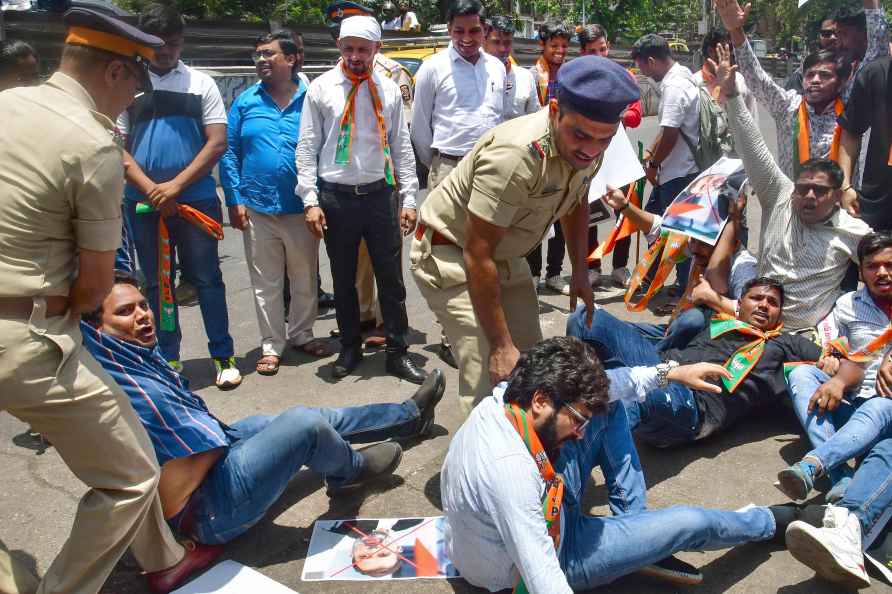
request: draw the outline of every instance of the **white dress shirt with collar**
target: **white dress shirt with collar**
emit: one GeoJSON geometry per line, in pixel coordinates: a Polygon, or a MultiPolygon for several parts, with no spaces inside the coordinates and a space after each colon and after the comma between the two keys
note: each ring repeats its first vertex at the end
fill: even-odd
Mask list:
{"type": "Polygon", "coordinates": [[[384,178],[384,160],[379,131],[368,83],[374,81],[380,99],[402,207],[414,209],[418,183],[415,167],[415,159],[403,110],[400,90],[393,81],[374,72],[369,80],[362,83],[355,98],[355,119],[351,161],[347,164],[336,164],[335,158],[340,122],[352,84],[343,72],[340,64],[315,79],[307,91],[301,119],[300,136],[296,149],[298,180],[296,192],[303,201],[304,207],[318,206],[317,180],[346,185],[360,185],[375,182],[384,178]]]}
{"type": "Polygon", "coordinates": [[[532,74],[526,69],[513,64],[511,69],[506,72],[504,115],[505,121],[524,115],[536,112],[541,108],[539,103],[535,80],[532,74]]]}
{"type": "Polygon", "coordinates": [[[474,65],[464,59],[450,44],[446,50],[438,53],[423,63],[416,74],[411,133],[420,160],[430,166],[433,149],[454,156],[463,156],[471,150],[476,142],[483,134],[503,121],[505,98],[505,68],[501,61],[481,50],[479,59],[474,65]]]}

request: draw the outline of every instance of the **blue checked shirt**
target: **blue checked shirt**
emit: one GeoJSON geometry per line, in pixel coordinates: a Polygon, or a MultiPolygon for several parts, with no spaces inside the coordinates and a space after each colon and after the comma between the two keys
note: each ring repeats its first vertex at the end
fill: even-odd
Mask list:
{"type": "Polygon", "coordinates": [[[297,81],[300,85],[288,106],[282,111],[259,82],[239,95],[230,109],[227,133],[228,147],[220,162],[220,175],[227,206],[244,205],[252,210],[270,215],[303,213],[303,203],[294,191],[297,181],[297,170],[294,156],[299,133],[302,109],[307,88],[305,82],[297,81]]]}
{"type": "Polygon", "coordinates": [[[151,439],[160,466],[171,460],[230,445],[239,439],[238,431],[227,426],[210,413],[203,400],[188,389],[188,382],[168,365],[157,347],[149,349],[110,336],[82,322],[80,325],[86,348],[126,393],[151,439]]]}
{"type": "MultiPolygon", "coordinates": [[[[874,339],[884,332],[890,324],[890,320],[886,313],[875,304],[866,287],[862,288],[856,291],[847,293],[840,297],[831,313],[831,317],[839,336],[843,336],[848,340],[851,350],[855,351],[863,349],[874,339]]],[[[876,380],[878,371],[884,357],[880,355],[889,349],[884,349],[866,365],[864,377],[856,397],[869,398],[876,395],[876,380]]]]}

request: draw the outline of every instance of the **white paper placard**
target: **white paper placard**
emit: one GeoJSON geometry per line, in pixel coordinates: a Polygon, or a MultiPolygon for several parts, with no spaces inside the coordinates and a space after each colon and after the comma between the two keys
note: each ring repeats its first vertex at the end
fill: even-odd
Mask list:
{"type": "Polygon", "coordinates": [[[218,564],[188,584],[176,590],[171,594],[242,594],[251,593],[274,594],[298,594],[297,592],[278,583],[254,570],[234,561],[228,560],[218,564]]]}
{"type": "Polygon", "coordinates": [[[602,166],[591,182],[588,199],[590,203],[599,199],[607,193],[608,186],[615,189],[626,186],[644,177],[645,172],[622,124],[620,124],[619,128],[605,152],[602,166]]]}

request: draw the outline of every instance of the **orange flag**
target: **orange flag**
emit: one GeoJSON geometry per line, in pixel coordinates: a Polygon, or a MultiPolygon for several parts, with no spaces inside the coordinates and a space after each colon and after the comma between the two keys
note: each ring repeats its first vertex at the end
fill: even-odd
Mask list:
{"type": "MultiPolygon", "coordinates": [[[[588,262],[600,261],[606,255],[612,252],[617,241],[630,236],[638,230],[625,216],[621,214],[610,234],[605,240],[599,244],[587,258],[588,262]]],[[[636,190],[636,184],[631,184],[627,195],[629,202],[640,208],[641,202],[640,198],[636,190]]]]}

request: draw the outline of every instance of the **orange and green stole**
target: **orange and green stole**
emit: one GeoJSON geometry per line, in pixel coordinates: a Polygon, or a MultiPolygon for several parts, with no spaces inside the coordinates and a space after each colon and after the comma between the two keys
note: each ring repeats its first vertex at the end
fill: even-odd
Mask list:
{"type": "Polygon", "coordinates": [[[536,73],[536,89],[540,105],[543,106],[547,104],[549,98],[548,93],[551,80],[550,71],[550,66],[544,58],[540,56],[537,60],[534,66],[536,73]]]}
{"type": "Polygon", "coordinates": [[[662,231],[659,239],[652,244],[641,260],[636,266],[624,298],[627,309],[635,312],[644,310],[650,300],[662,287],[675,265],[687,258],[685,249],[689,240],[688,236],[676,232],[662,231]],[[660,257],[658,267],[654,277],[647,291],[638,303],[631,302],[633,296],[650,270],[660,257]]]}
{"type": "Polygon", "coordinates": [[[341,117],[335,155],[335,164],[346,165],[350,163],[356,122],[355,107],[357,93],[362,83],[367,81],[379,132],[384,161],[384,173],[386,184],[395,186],[394,167],[391,151],[387,138],[386,124],[384,120],[382,103],[379,97],[377,89],[371,76],[371,69],[358,76],[350,71],[345,62],[341,61],[342,74],[353,84],[348,94],[344,111],[341,117]]]}
{"type": "MultiPolygon", "coordinates": [[[[159,287],[159,326],[161,330],[171,332],[176,330],[174,299],[171,276],[172,262],[172,254],[169,231],[164,217],[159,215],[158,232],[158,265],[159,287]]],[[[224,235],[222,226],[218,222],[190,206],[183,204],[177,204],[177,215],[217,240],[222,240],[224,235]]],[[[137,203],[136,214],[143,214],[155,212],[154,208],[146,203],[137,203]]]]}
{"type": "Polygon", "coordinates": [[[717,314],[710,320],[710,338],[714,339],[731,332],[737,332],[753,338],[753,340],[743,345],[729,357],[723,366],[731,373],[731,378],[722,378],[722,383],[731,394],[754,368],[763,355],[767,341],[781,334],[782,324],[771,330],[765,331],[758,330],[749,324],[727,314],[717,314]]]}
{"type": "MultiPolygon", "coordinates": [[[[803,98],[800,104],[794,124],[794,137],[796,141],[794,144],[794,159],[793,161],[794,169],[798,170],[799,166],[811,158],[810,149],[810,130],[806,103],[803,98]]],[[[835,162],[839,161],[839,151],[841,135],[841,127],[837,123],[834,130],[829,156],[829,159],[835,162]]],[[[837,118],[843,113],[844,105],[841,99],[836,98],[834,108],[837,118]]]]}
{"type": "MultiPolygon", "coordinates": [[[[546,492],[542,502],[542,508],[548,532],[554,543],[556,550],[560,543],[560,522],[561,506],[564,489],[563,479],[555,473],[554,469],[532,425],[532,421],[523,409],[513,404],[506,404],[505,409],[507,418],[520,436],[534,460],[546,485],[546,492]]],[[[528,594],[522,575],[512,594],[528,594]]]]}

